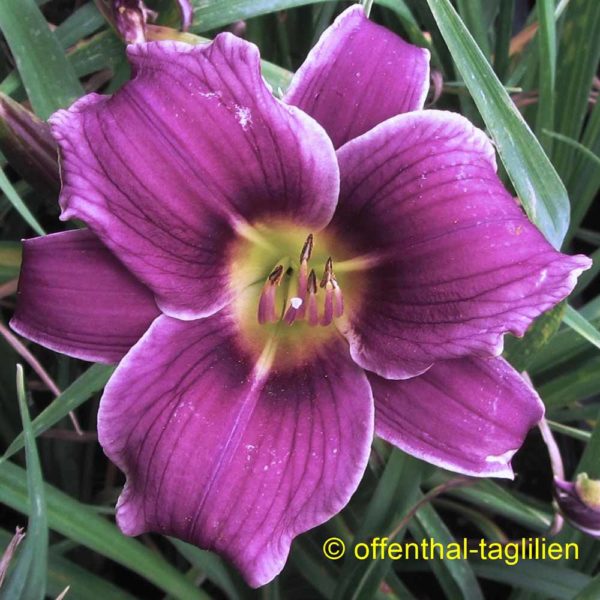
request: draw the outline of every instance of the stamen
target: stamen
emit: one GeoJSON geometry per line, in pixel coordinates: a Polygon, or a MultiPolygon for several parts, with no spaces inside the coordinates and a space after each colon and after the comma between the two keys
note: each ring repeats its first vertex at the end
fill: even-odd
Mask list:
{"type": "Polygon", "coordinates": [[[338,282],[333,279],[335,285],[333,293],[334,309],[334,317],[338,318],[342,316],[344,311],[344,304],[343,295],[341,289],[337,283],[338,282]]]}
{"type": "Polygon", "coordinates": [[[311,269],[308,279],[307,286],[308,297],[307,304],[307,316],[309,325],[315,326],[319,323],[317,300],[316,296],[317,290],[317,281],[315,271],[311,269]]]}
{"type": "Polygon", "coordinates": [[[320,287],[323,288],[329,283],[333,275],[333,264],[332,259],[333,258],[329,257],[326,262],[324,272],[320,283],[320,287]]]}
{"type": "Polygon", "coordinates": [[[331,324],[334,315],[333,298],[333,287],[329,281],[326,285],[324,307],[324,311],[321,320],[321,325],[324,326],[331,324]]]}
{"type": "Polygon", "coordinates": [[[285,313],[284,318],[284,322],[289,325],[292,325],[298,315],[298,311],[303,304],[303,300],[298,297],[294,297],[290,299],[288,308],[285,313]]]}
{"type": "Polygon", "coordinates": [[[277,288],[281,281],[283,274],[283,265],[278,265],[271,273],[268,277],[265,283],[259,300],[258,311],[258,322],[261,324],[278,321],[279,317],[277,313],[275,304],[277,288]]]}
{"type": "Polygon", "coordinates": [[[320,287],[325,288],[324,312],[321,319],[321,325],[326,326],[330,324],[334,318],[341,317],[344,309],[342,293],[333,272],[333,262],[330,256],[326,263],[322,279],[321,278],[320,287]]]}
{"type": "Polygon", "coordinates": [[[303,246],[300,256],[300,265],[298,275],[297,290],[298,296],[302,299],[303,303],[299,311],[298,318],[300,319],[304,318],[306,310],[306,295],[308,279],[308,262],[312,254],[314,240],[312,232],[308,236],[303,246]]]}

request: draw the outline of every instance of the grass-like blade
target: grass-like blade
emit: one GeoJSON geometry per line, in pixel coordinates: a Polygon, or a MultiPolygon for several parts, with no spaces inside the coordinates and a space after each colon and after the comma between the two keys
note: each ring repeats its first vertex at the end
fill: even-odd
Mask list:
{"type": "MultiPolygon", "coordinates": [[[[45,409],[35,418],[32,424],[32,431],[36,437],[54,425],[87,400],[95,393],[103,388],[112,374],[115,367],[98,364],[94,364],[75,381],[45,409]]],[[[13,441],[0,460],[0,464],[5,460],[12,456],[22,448],[24,443],[24,436],[22,432],[13,441]]]]}
{"type": "MultiPolygon", "coordinates": [[[[552,598],[558,600],[570,600],[590,582],[589,577],[574,570],[553,564],[547,564],[540,561],[522,561],[515,565],[507,566],[492,564],[488,561],[484,563],[477,563],[472,566],[478,576],[542,595],[543,598],[552,598]]],[[[596,600],[599,596],[593,596],[596,600]]]]}
{"type": "MultiPolygon", "coordinates": [[[[69,585],[69,593],[66,600],[137,600],[132,596],[106,579],[97,576],[69,560],[63,557],[50,546],[48,557],[47,584],[47,594],[54,599],[69,585]]],[[[0,528],[0,547],[5,547],[10,540],[12,534],[0,528]]]]}
{"type": "Polygon", "coordinates": [[[2,169],[0,167],[0,189],[5,195],[15,209],[32,228],[37,233],[44,236],[45,232],[37,220],[23,201],[14,187],[2,169]]]}
{"type": "MultiPolygon", "coordinates": [[[[422,472],[424,464],[397,449],[393,449],[378,483],[374,494],[368,506],[366,514],[354,539],[354,543],[365,542],[376,536],[385,537],[392,529],[399,515],[405,514],[417,499],[422,472]]],[[[373,598],[379,589],[391,566],[391,561],[386,559],[361,561],[354,558],[353,553],[347,551],[333,600],[357,600],[361,598],[373,598]]]]}
{"type": "Polygon", "coordinates": [[[555,248],[560,247],[567,231],[569,220],[569,203],[566,189],[536,138],[511,100],[508,94],[451,4],[449,0],[427,0],[441,32],[457,66],[495,142],[507,172],[528,215],[555,248]]]}
{"type": "MultiPolygon", "coordinates": [[[[465,600],[483,600],[484,597],[469,562],[464,558],[452,560],[438,558],[429,564],[436,575],[437,580],[444,590],[447,598],[461,598],[465,600]]],[[[424,540],[432,539],[446,547],[450,544],[456,544],[456,541],[441,518],[431,504],[425,504],[417,513],[415,518],[408,527],[419,544],[424,540]]]]}
{"type": "Polygon", "coordinates": [[[9,574],[6,582],[0,590],[0,600],[44,600],[46,592],[46,582],[48,539],[48,531],[44,485],[40,463],[27,406],[23,369],[21,365],[17,365],[17,393],[25,439],[25,446],[27,466],[27,492],[29,499],[30,509],[25,541],[21,546],[13,569],[9,574]]]}
{"type": "Polygon", "coordinates": [[[544,129],[552,130],[554,122],[555,91],[557,46],[556,41],[556,23],[554,17],[555,0],[539,0],[536,4],[539,20],[538,46],[539,52],[539,97],[536,122],[536,133],[541,140],[546,152],[550,153],[552,149],[552,140],[540,136],[544,129]]]}
{"type": "Polygon", "coordinates": [[[576,310],[568,305],[563,319],[566,324],[595,346],[600,349],[600,331],[576,310]]]}
{"type": "MultiPolygon", "coordinates": [[[[560,92],[560,102],[556,108],[555,128],[557,132],[577,140],[580,139],[581,129],[588,112],[589,96],[600,58],[600,2],[592,0],[571,0],[566,10],[565,21],[559,47],[559,54],[561,58],[557,72],[557,88],[560,92]]],[[[553,154],[553,161],[558,171],[565,181],[568,181],[573,167],[575,154],[572,148],[562,145],[557,146],[553,154]]]]}
{"type": "MultiPolygon", "coordinates": [[[[122,534],[114,525],[91,509],[50,485],[45,484],[48,524],[49,528],[78,543],[120,564],[143,577],[178,600],[209,600],[207,594],[156,553],[135,540],[122,534]]],[[[0,464],[0,502],[26,515],[31,511],[28,500],[25,470],[9,461],[0,464]]]]}
{"type": "Polygon", "coordinates": [[[70,105],[74,100],[83,95],[84,91],[65,55],[62,48],[34,0],[1,0],[0,5],[0,27],[16,61],[19,72],[34,110],[41,118],[46,119],[57,109],[70,105]]]}
{"type": "Polygon", "coordinates": [[[179,552],[190,564],[206,574],[208,578],[225,592],[230,600],[241,600],[240,588],[244,590],[245,586],[239,576],[232,576],[223,560],[215,554],[184,542],[174,538],[169,538],[179,552]]]}

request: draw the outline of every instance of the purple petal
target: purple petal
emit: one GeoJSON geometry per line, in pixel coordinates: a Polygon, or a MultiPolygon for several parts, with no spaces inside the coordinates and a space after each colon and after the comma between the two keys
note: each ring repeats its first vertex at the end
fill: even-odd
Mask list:
{"type": "Polygon", "coordinates": [[[421,111],[395,117],[338,150],[342,182],[340,205],[332,224],[359,255],[369,255],[372,265],[368,271],[363,303],[350,316],[345,332],[351,345],[352,357],[363,367],[391,379],[409,378],[426,370],[433,362],[473,354],[500,354],[505,331],[521,336],[535,318],[567,296],[574,287],[578,275],[592,264],[587,257],[561,255],[550,246],[503,187],[495,171],[494,149],[485,134],[459,115],[437,111],[421,111]]]}
{"type": "Polygon", "coordinates": [[[285,101],[299,107],[312,116],[327,130],[336,148],[348,141],[368,131],[376,125],[395,115],[423,108],[429,86],[429,54],[428,50],[408,44],[389,30],[374,23],[365,16],[362,6],[355,5],[343,12],[323,35],[297,72],[285,97],[285,101]]]}
{"type": "Polygon", "coordinates": [[[438,362],[425,373],[413,379],[393,381],[368,373],[375,400],[376,420],[376,433],[409,454],[449,470],[477,476],[513,477],[510,461],[514,453],[520,448],[527,433],[543,416],[544,408],[537,394],[507,362],[500,358],[466,358],[438,362]]]}
{"type": "Polygon", "coordinates": [[[76,230],[23,241],[23,261],[19,281],[16,310],[10,325],[19,334],[48,348],[74,357],[96,362],[117,363],[139,339],[159,313],[151,292],[131,275],[100,242],[93,233],[87,230],[76,230]]]}
{"type": "Polygon", "coordinates": [[[373,400],[365,373],[351,361],[341,338],[327,347],[327,353],[316,354],[313,362],[267,372],[238,346],[236,325],[221,312],[207,319],[183,322],[162,315],[121,363],[107,387],[100,406],[98,432],[106,454],[127,474],[127,484],[117,506],[117,520],[123,532],[133,536],[149,530],[172,535],[224,555],[238,567],[250,585],[260,587],[282,570],[293,537],[329,519],[345,505],[356,488],[367,463],[373,431],[373,400]]]}
{"type": "Polygon", "coordinates": [[[220,34],[212,44],[195,47],[169,41],[128,47],[135,78],[111,98],[91,94],[52,118],[53,132],[60,144],[64,187],[61,197],[62,219],[81,218],[141,281],[154,290],[159,306],[169,315],[187,320],[211,314],[229,302],[227,246],[236,233],[256,221],[279,218],[314,229],[322,228],[330,219],[336,206],[340,176],[332,144],[320,126],[305,114],[276,100],[262,82],[257,47],[229,34],[220,34]]]}

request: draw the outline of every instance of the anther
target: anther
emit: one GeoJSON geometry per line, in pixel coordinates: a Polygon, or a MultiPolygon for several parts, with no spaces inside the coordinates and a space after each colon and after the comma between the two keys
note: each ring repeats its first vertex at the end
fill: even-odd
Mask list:
{"type": "Polygon", "coordinates": [[[303,304],[300,308],[298,315],[297,315],[299,319],[304,318],[306,310],[306,296],[308,273],[308,261],[310,260],[312,253],[314,240],[312,232],[308,236],[302,248],[300,255],[300,265],[298,274],[297,291],[299,297],[303,300],[303,304]]]}
{"type": "Polygon", "coordinates": [[[334,318],[342,316],[344,310],[342,293],[333,272],[333,262],[330,256],[326,263],[322,279],[321,278],[320,287],[325,289],[325,296],[323,312],[321,320],[321,325],[326,326],[330,324],[334,318]]]}
{"type": "Polygon", "coordinates": [[[276,299],[277,287],[280,283],[283,275],[283,265],[278,265],[270,274],[265,283],[259,300],[258,311],[258,322],[261,324],[278,321],[279,317],[276,310],[276,299]]]}
{"type": "Polygon", "coordinates": [[[314,238],[312,233],[308,235],[308,236],[303,246],[300,256],[300,263],[307,263],[310,259],[312,254],[314,238]]]}
{"type": "Polygon", "coordinates": [[[330,282],[333,275],[333,264],[332,259],[333,258],[329,257],[326,262],[324,272],[320,283],[320,287],[323,288],[330,282]]]}

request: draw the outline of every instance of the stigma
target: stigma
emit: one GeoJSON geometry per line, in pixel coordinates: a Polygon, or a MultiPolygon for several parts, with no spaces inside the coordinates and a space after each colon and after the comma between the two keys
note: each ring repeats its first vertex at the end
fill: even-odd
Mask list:
{"type": "Polygon", "coordinates": [[[332,257],[326,260],[318,287],[316,271],[310,265],[314,243],[314,234],[309,234],[301,250],[298,262],[289,261],[289,265],[286,270],[283,264],[277,264],[266,278],[258,303],[257,318],[260,324],[281,322],[289,326],[297,322],[304,322],[311,326],[327,326],[344,314],[344,304],[342,291],[335,277],[332,257]]]}

